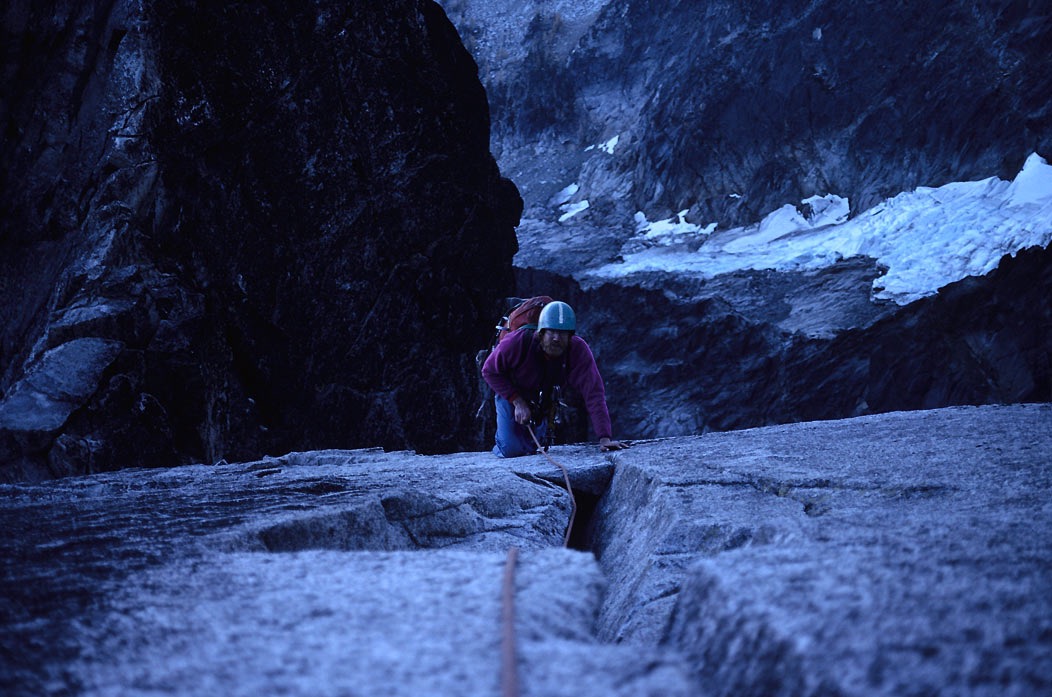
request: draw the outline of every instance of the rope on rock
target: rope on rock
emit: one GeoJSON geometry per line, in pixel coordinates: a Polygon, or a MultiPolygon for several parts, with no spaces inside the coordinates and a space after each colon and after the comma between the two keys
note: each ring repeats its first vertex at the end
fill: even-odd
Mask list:
{"type": "Polygon", "coordinates": [[[519,697],[519,689],[516,642],[514,623],[515,619],[514,600],[514,575],[518,554],[518,548],[513,546],[508,551],[504,570],[502,596],[502,658],[501,681],[503,697],[519,697]]]}
{"type": "MultiPolygon", "coordinates": [[[[508,551],[504,569],[502,592],[502,654],[501,681],[502,697],[519,697],[518,661],[516,643],[514,597],[515,599],[514,576],[519,550],[513,546],[508,551]]],[[[562,471],[566,488],[571,500],[571,511],[563,542],[564,547],[568,547],[577,510],[576,500],[573,493],[567,469],[548,454],[547,450],[542,447],[532,427],[527,423],[527,428],[537,447],[551,463],[562,471]]]]}
{"type": "Polygon", "coordinates": [[[552,458],[546,449],[542,447],[531,425],[527,424],[526,427],[539,451],[554,465],[562,471],[566,488],[570,498],[571,506],[571,511],[569,520],[564,537],[564,547],[568,547],[570,540],[572,530],[575,520],[577,509],[576,499],[573,493],[567,468],[552,458]]]}

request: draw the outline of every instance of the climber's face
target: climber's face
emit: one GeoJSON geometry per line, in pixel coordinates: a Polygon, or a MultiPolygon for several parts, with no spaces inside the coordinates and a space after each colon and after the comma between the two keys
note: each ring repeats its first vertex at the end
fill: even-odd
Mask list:
{"type": "Polygon", "coordinates": [[[542,349],[547,356],[554,358],[562,356],[568,348],[573,332],[564,330],[545,329],[540,331],[540,344],[542,349]]]}

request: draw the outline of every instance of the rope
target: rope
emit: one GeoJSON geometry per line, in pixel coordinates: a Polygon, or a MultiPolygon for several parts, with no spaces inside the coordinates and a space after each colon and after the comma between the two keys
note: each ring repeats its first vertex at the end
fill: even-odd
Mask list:
{"type": "MultiPolygon", "coordinates": [[[[502,697],[520,697],[515,627],[514,588],[514,576],[519,550],[513,546],[508,551],[504,571],[502,591],[502,652],[501,679],[502,697]]],[[[541,445],[531,425],[527,424],[527,429],[539,451],[554,465],[562,471],[566,488],[571,500],[571,512],[564,539],[564,547],[568,547],[577,510],[577,506],[570,482],[568,469],[551,457],[541,445]]]]}
{"type": "Polygon", "coordinates": [[[571,505],[571,512],[564,539],[564,547],[568,547],[572,530],[576,515],[577,509],[576,499],[573,493],[567,469],[549,455],[546,449],[542,447],[531,425],[526,423],[527,429],[539,451],[554,465],[559,468],[562,472],[567,491],[570,497],[571,505]]]}
{"type": "Polygon", "coordinates": [[[502,640],[502,658],[501,681],[503,697],[519,697],[519,685],[517,667],[517,658],[514,622],[515,617],[514,604],[514,574],[518,553],[518,547],[509,548],[504,570],[502,597],[502,621],[503,625],[502,640]]]}

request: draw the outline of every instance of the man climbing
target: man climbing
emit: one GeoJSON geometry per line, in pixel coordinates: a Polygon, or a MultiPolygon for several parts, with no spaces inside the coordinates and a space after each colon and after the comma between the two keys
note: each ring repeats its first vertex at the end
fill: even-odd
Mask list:
{"type": "Polygon", "coordinates": [[[554,408],[555,388],[565,385],[577,390],[583,398],[602,452],[627,448],[627,444],[612,439],[612,431],[603,382],[588,344],[575,334],[576,322],[574,311],[565,302],[553,301],[544,306],[539,316],[536,331],[521,329],[510,334],[500,341],[482,366],[483,377],[494,391],[497,417],[494,453],[504,457],[514,457],[536,453],[536,446],[526,426],[531,423],[538,440],[543,443],[547,433],[548,423],[544,416],[554,408]]]}

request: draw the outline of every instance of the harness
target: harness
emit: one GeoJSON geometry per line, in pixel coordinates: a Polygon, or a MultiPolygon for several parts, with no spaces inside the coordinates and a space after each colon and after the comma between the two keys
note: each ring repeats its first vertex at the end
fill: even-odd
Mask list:
{"type": "MultiPolygon", "coordinates": [[[[540,386],[534,400],[527,399],[531,410],[531,425],[537,427],[547,422],[547,426],[543,446],[544,450],[554,444],[555,430],[562,422],[560,408],[566,406],[562,401],[562,389],[569,371],[569,345],[560,360],[551,360],[546,357],[543,350],[539,350],[541,365],[541,375],[540,386]]],[[[518,393],[526,397],[527,393],[512,378],[512,383],[518,393]]],[[[532,351],[527,350],[524,362],[531,358],[532,351]]],[[[531,349],[533,348],[533,338],[531,338],[531,349]]]]}

